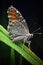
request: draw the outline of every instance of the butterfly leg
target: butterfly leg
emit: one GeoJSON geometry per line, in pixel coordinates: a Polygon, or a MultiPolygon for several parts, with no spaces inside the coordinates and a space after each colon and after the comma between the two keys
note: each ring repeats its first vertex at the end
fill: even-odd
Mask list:
{"type": "Polygon", "coordinates": [[[14,38],[13,37],[13,41],[18,41],[24,39],[24,36],[18,36],[14,38]]]}
{"type": "Polygon", "coordinates": [[[27,40],[26,43],[27,43],[29,48],[30,48],[30,43],[32,42],[27,40]]]}

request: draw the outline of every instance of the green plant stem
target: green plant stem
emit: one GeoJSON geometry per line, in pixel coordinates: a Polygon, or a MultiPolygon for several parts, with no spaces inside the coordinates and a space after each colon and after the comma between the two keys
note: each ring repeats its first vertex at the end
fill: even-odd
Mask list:
{"type": "Polygon", "coordinates": [[[15,58],[14,49],[11,48],[10,59],[10,65],[15,65],[15,58]]]}
{"type": "MultiPolygon", "coordinates": [[[[19,65],[22,65],[22,56],[20,54],[20,58],[19,65]]],[[[25,44],[22,44],[22,48],[23,50],[23,45],[25,44]]]]}
{"type": "MultiPolygon", "coordinates": [[[[1,28],[0,30],[0,41],[4,42],[4,43],[10,47],[15,50],[19,53],[28,61],[32,64],[35,65],[43,65],[43,64],[42,60],[38,57],[29,49],[24,45],[22,50],[22,45],[20,44],[21,45],[17,45],[10,40],[12,39],[10,39],[8,34],[6,35],[5,36],[6,32],[4,32],[1,28]],[[7,37],[7,35],[8,35],[8,36],[7,37]]],[[[4,28],[3,27],[3,29],[4,29],[4,28]]]]}
{"type": "Polygon", "coordinates": [[[22,56],[20,54],[20,58],[19,65],[22,65],[22,56]]]}

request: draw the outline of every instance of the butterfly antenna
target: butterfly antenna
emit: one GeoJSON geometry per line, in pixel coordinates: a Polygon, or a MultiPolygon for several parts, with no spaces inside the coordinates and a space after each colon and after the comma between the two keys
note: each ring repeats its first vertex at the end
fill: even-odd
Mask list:
{"type": "Polygon", "coordinates": [[[33,34],[37,34],[41,35],[43,33],[35,33],[33,34]]]}
{"type": "Polygon", "coordinates": [[[41,33],[34,33],[40,30],[42,28],[40,27],[31,33],[36,34],[43,34],[41,33]]]}

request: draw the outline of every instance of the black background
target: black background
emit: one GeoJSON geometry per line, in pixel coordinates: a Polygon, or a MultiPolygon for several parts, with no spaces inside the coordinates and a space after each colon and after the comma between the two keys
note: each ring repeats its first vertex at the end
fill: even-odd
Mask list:
{"type": "MultiPolygon", "coordinates": [[[[15,1],[17,0],[0,0],[0,24],[6,28],[7,28],[8,22],[7,14],[7,10],[10,5],[12,5],[19,10],[25,19],[26,19],[28,27],[29,27],[30,33],[31,33],[37,29],[37,28],[41,27],[41,29],[37,32],[41,32],[42,34],[42,35],[34,35],[32,39],[30,40],[32,41],[31,46],[31,50],[35,53],[43,60],[43,9],[43,5],[42,1],[34,1],[22,0],[18,1],[20,0],[15,1]]],[[[0,44],[0,60],[1,64],[6,65],[4,64],[9,64],[8,61],[9,57],[10,49],[9,47],[3,44],[2,43],[1,41],[0,44]],[[5,61],[6,59],[6,63],[5,61]],[[4,60],[4,61],[3,62],[3,60],[4,60]]],[[[24,59],[24,63],[28,64],[29,63],[25,60],[24,59]]]]}

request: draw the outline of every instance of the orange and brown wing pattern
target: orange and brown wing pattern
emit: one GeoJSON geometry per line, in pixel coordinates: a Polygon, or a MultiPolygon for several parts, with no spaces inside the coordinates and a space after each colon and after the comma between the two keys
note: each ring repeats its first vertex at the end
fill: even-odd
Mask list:
{"type": "Polygon", "coordinates": [[[7,14],[8,12],[8,17],[10,20],[10,21],[14,22],[14,20],[21,20],[23,18],[18,10],[12,6],[11,5],[8,9],[7,14]]]}
{"type": "Polygon", "coordinates": [[[20,21],[21,22],[23,26],[28,30],[26,31],[29,31],[26,21],[19,11],[14,7],[11,5],[8,9],[7,11],[8,15],[9,21],[14,22],[18,22],[18,25],[20,21]]]}
{"type": "Polygon", "coordinates": [[[17,18],[16,14],[16,10],[14,8],[10,7],[7,12],[8,13],[8,17],[10,20],[11,21],[18,19],[17,18]]]}

